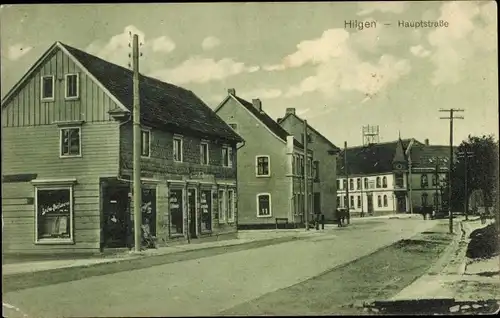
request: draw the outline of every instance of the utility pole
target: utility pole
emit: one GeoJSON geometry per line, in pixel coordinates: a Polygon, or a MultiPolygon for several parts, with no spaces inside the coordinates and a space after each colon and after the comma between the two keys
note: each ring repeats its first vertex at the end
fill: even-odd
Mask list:
{"type": "Polygon", "coordinates": [[[141,135],[140,112],[139,81],[139,50],[138,35],[134,33],[133,38],[133,87],[133,196],[134,230],[134,243],[135,251],[138,252],[141,250],[141,236],[142,214],[141,208],[142,204],[141,173],[140,163],[141,157],[141,135]]]}
{"type": "Polygon", "coordinates": [[[308,174],[308,168],[307,170],[308,162],[308,155],[307,146],[308,148],[307,122],[308,121],[304,120],[304,136],[303,140],[304,152],[305,153],[304,158],[304,212],[304,216],[306,231],[310,230],[309,229],[309,223],[308,219],[309,217],[308,212],[309,214],[308,203],[308,188],[309,182],[307,172],[308,174]]]}
{"type": "Polygon", "coordinates": [[[350,207],[349,188],[350,185],[349,180],[348,164],[347,153],[347,141],[345,141],[344,144],[344,166],[346,181],[346,202],[347,214],[346,218],[349,225],[350,221],[349,220],[350,218],[349,216],[350,212],[350,207]]]}
{"type": "Polygon", "coordinates": [[[452,108],[450,109],[440,109],[439,112],[449,112],[449,117],[440,117],[440,119],[450,119],[450,147],[449,170],[449,178],[448,182],[449,200],[448,204],[449,212],[449,232],[453,235],[453,226],[452,201],[452,181],[453,159],[453,119],[465,119],[461,116],[454,116],[454,112],[464,112],[464,109],[456,109],[452,108]]]}
{"type": "Polygon", "coordinates": [[[458,157],[464,159],[464,209],[465,219],[468,220],[468,158],[470,158],[474,156],[474,152],[465,151],[461,151],[463,152],[458,153],[458,157]]]}

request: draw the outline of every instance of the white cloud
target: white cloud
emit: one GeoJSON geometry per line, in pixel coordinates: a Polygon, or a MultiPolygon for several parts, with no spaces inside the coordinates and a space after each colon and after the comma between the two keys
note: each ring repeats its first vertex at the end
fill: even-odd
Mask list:
{"type": "Polygon", "coordinates": [[[325,31],[320,38],[304,41],[297,45],[297,51],[285,57],[281,64],[264,67],[268,69],[279,70],[307,65],[315,66],[314,74],[305,78],[297,84],[290,87],[285,93],[284,97],[294,97],[313,92],[320,92],[331,98],[342,92],[352,91],[361,93],[367,96],[374,96],[390,84],[395,82],[410,71],[410,65],[408,61],[396,58],[390,55],[382,55],[376,63],[364,62],[355,49],[360,45],[356,37],[358,33],[352,36],[345,29],[331,29],[325,31]]]}
{"type": "Polygon", "coordinates": [[[21,43],[18,43],[13,45],[8,48],[7,57],[10,61],[15,61],[19,59],[30,51],[33,47],[29,46],[27,46],[21,43]]]}
{"type": "Polygon", "coordinates": [[[263,99],[270,99],[277,98],[281,96],[282,96],[282,91],[278,89],[268,89],[262,88],[264,89],[258,89],[246,92],[241,93],[241,96],[245,98],[252,99],[256,98],[263,99]]]}
{"type": "Polygon", "coordinates": [[[183,84],[192,82],[197,83],[205,83],[214,80],[221,80],[231,76],[243,73],[251,73],[259,70],[259,66],[247,66],[241,62],[237,62],[230,58],[224,58],[218,61],[210,58],[192,57],[182,63],[173,69],[165,69],[154,72],[151,73],[151,76],[178,84],[183,84]]]}
{"type": "Polygon", "coordinates": [[[150,40],[146,40],[145,34],[133,25],[130,25],[125,27],[123,32],[113,36],[106,42],[100,41],[96,41],[90,44],[86,49],[86,51],[116,64],[127,67],[131,60],[128,55],[133,51],[129,45],[131,45],[133,41],[133,35],[137,33],[138,37],[139,43],[143,43],[139,50],[150,58],[151,58],[150,53],[170,53],[175,49],[176,45],[168,36],[161,36],[150,40]]]}
{"type": "Polygon", "coordinates": [[[418,57],[426,57],[430,55],[431,53],[431,52],[427,50],[421,45],[415,45],[417,46],[413,46],[410,48],[410,52],[414,55],[418,57]]]}
{"type": "Polygon", "coordinates": [[[447,28],[438,28],[432,31],[428,35],[428,41],[432,48],[431,61],[435,64],[436,69],[433,75],[432,82],[435,86],[444,83],[455,83],[460,81],[468,60],[475,58],[482,52],[493,52],[497,50],[496,33],[497,35],[496,25],[497,21],[495,3],[490,1],[485,4],[479,4],[482,2],[447,2],[442,5],[440,15],[438,19],[446,21],[450,24],[447,28]],[[478,19],[482,23],[475,23],[478,19]]]}
{"type": "Polygon", "coordinates": [[[220,45],[221,41],[217,38],[213,36],[208,36],[210,37],[207,37],[203,40],[202,45],[203,50],[210,50],[220,45]]]}
{"type": "Polygon", "coordinates": [[[357,14],[360,16],[368,15],[376,11],[379,11],[385,13],[392,13],[399,14],[405,11],[408,7],[408,2],[400,2],[389,2],[368,2],[358,3],[361,10],[357,14]]]}

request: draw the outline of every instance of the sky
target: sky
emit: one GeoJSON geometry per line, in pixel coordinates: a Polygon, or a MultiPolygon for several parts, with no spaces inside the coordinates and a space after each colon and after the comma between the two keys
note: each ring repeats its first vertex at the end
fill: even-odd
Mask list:
{"type": "Polygon", "coordinates": [[[454,123],[454,145],[458,144],[469,135],[494,134],[498,140],[498,78],[497,9],[494,1],[396,2],[369,2],[267,3],[90,4],[68,4],[2,5],[0,11],[1,63],[1,97],[5,96],[10,89],[54,42],[59,41],[128,68],[131,38],[129,34],[138,34],[141,42],[140,73],[190,89],[214,109],[226,97],[228,88],[234,88],[237,95],[250,101],[255,98],[261,99],[263,109],[274,119],[284,116],[286,108],[295,108],[298,115],[338,146],[363,144],[362,126],[378,124],[380,142],[396,140],[399,135],[403,138],[429,139],[430,144],[449,144],[449,121],[439,118],[447,115],[438,109],[460,108],[465,110],[454,123]],[[403,27],[398,24],[403,21],[441,21],[440,27],[403,27]],[[370,22],[372,27],[360,29],[346,27],[347,21],[370,22]]]}

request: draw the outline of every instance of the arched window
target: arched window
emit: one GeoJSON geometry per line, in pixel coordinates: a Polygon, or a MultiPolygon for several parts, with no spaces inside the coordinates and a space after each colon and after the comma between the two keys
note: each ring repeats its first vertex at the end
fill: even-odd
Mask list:
{"type": "Polygon", "coordinates": [[[382,202],[380,194],[378,197],[378,207],[382,207],[382,202]]]}
{"type": "Polygon", "coordinates": [[[376,180],[376,187],[379,188],[381,187],[380,177],[377,177],[376,180]]]}
{"type": "Polygon", "coordinates": [[[368,178],[364,178],[364,188],[367,189],[368,189],[368,178]]]}
{"type": "Polygon", "coordinates": [[[349,186],[350,190],[354,190],[354,181],[355,180],[351,179],[349,181],[349,186]]]}
{"type": "Polygon", "coordinates": [[[387,207],[388,205],[388,200],[387,195],[384,195],[383,197],[383,201],[384,207],[387,207]]]}
{"type": "Polygon", "coordinates": [[[387,178],[384,176],[382,180],[382,184],[383,188],[387,188],[387,178]]]}
{"type": "Polygon", "coordinates": [[[435,186],[438,184],[437,179],[437,175],[433,174],[432,177],[432,185],[435,186]]]}
{"type": "Polygon", "coordinates": [[[423,193],[422,196],[421,201],[422,199],[422,206],[426,207],[428,204],[428,195],[427,193],[423,193]]]}
{"type": "Polygon", "coordinates": [[[428,181],[426,173],[425,175],[424,173],[421,177],[421,187],[424,188],[428,186],[428,181]]]}
{"type": "Polygon", "coordinates": [[[361,178],[357,178],[357,188],[358,190],[361,189],[361,178]]]}

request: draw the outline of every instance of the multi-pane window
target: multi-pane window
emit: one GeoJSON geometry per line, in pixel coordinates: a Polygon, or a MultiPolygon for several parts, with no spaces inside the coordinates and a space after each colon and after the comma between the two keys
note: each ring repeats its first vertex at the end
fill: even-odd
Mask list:
{"type": "Polygon", "coordinates": [[[60,153],[61,157],[81,156],[81,127],[74,127],[72,128],[62,128],[60,135],[60,153]]]}
{"type": "Polygon", "coordinates": [[[257,156],[256,159],[256,172],[257,176],[269,176],[270,174],[270,169],[269,156],[257,156]]]}
{"type": "Polygon", "coordinates": [[[228,222],[234,222],[234,212],[235,208],[234,199],[234,190],[228,190],[227,193],[227,212],[228,216],[227,218],[228,222]]]}
{"type": "Polygon", "coordinates": [[[200,161],[202,165],[208,165],[209,163],[209,152],[208,143],[204,142],[200,144],[200,161]]]}
{"type": "Polygon", "coordinates": [[[141,133],[141,156],[145,157],[149,157],[150,155],[150,131],[148,130],[142,130],[141,133]]]}
{"type": "Polygon", "coordinates": [[[171,189],[169,197],[170,219],[170,236],[182,235],[184,233],[183,214],[183,189],[171,189]]]}
{"type": "Polygon", "coordinates": [[[226,192],[223,190],[219,190],[218,195],[218,211],[219,221],[220,223],[225,221],[226,211],[226,207],[225,196],[226,192]]]}
{"type": "Polygon", "coordinates": [[[54,98],[54,76],[50,75],[51,76],[43,76],[41,80],[41,96],[42,100],[53,100],[54,98]]]}
{"type": "Polygon", "coordinates": [[[383,197],[383,201],[384,207],[387,207],[388,205],[388,199],[387,195],[384,195],[383,197]]]}
{"type": "Polygon", "coordinates": [[[72,190],[71,186],[66,188],[49,188],[45,189],[41,188],[36,188],[36,209],[37,213],[36,218],[36,240],[38,241],[55,239],[58,240],[71,241],[73,238],[72,228],[73,210],[73,203],[72,190]]]}
{"type": "Polygon", "coordinates": [[[173,142],[173,152],[174,156],[173,158],[175,162],[182,162],[183,160],[183,142],[182,138],[178,137],[174,137],[173,142]]]}
{"type": "Polygon", "coordinates": [[[387,188],[387,177],[384,176],[382,179],[382,186],[383,188],[387,188]]]}
{"type": "Polygon", "coordinates": [[[65,97],[69,99],[74,98],[78,98],[79,96],[79,79],[78,74],[68,74],[65,76],[66,80],[66,86],[65,97]]]}
{"type": "Polygon", "coordinates": [[[223,146],[222,149],[222,162],[224,167],[232,167],[233,165],[233,150],[231,147],[227,146],[223,146]]]}
{"type": "Polygon", "coordinates": [[[266,217],[271,216],[271,205],[270,194],[258,194],[257,197],[257,207],[258,211],[257,212],[257,216],[262,217],[266,217]]]}
{"type": "Polygon", "coordinates": [[[428,185],[428,181],[426,173],[425,175],[424,173],[421,177],[421,186],[422,188],[426,188],[428,185]]]}

